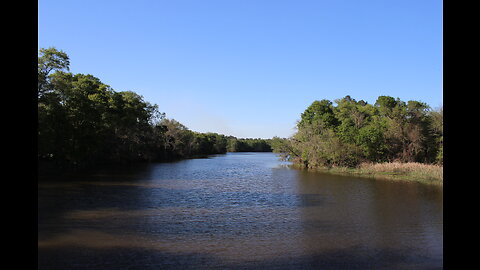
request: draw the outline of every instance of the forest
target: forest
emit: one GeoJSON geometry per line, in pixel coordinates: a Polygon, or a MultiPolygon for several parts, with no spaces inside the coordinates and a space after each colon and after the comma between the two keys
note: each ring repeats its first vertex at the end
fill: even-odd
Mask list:
{"type": "Polygon", "coordinates": [[[362,100],[358,101],[348,96],[333,102],[325,99],[313,102],[302,114],[296,126],[297,131],[291,138],[283,138],[273,137],[272,142],[273,151],[282,154],[284,159],[291,160],[296,164],[306,168],[355,167],[364,162],[374,163],[393,162],[407,163],[411,162],[441,165],[443,164],[443,106],[435,110],[423,102],[411,100],[407,102],[388,96],[379,96],[374,104],[369,104],[362,100]]]}
{"type": "Polygon", "coordinates": [[[269,139],[245,139],[214,133],[203,133],[192,131],[176,120],[167,118],[165,113],[159,111],[158,105],[152,104],[144,100],[142,96],[132,91],[116,91],[96,77],[89,74],[74,74],[70,72],[70,59],[66,53],[52,47],[39,49],[38,66],[38,158],[40,166],[46,166],[58,169],[86,168],[103,164],[128,163],[142,161],[164,161],[231,152],[256,151],[272,151],[269,139]]]}
{"type": "Polygon", "coordinates": [[[127,163],[141,161],[165,161],[231,152],[277,152],[284,158],[306,168],[331,167],[354,167],[365,162],[379,163],[386,162],[413,162],[443,165],[443,107],[433,109],[423,102],[411,100],[407,102],[388,96],[379,96],[373,105],[362,100],[357,101],[349,96],[332,101],[324,99],[315,101],[301,114],[296,126],[297,132],[290,138],[275,137],[271,139],[238,138],[216,133],[202,133],[193,131],[174,119],[167,118],[165,113],[159,111],[158,105],[145,101],[141,95],[131,91],[116,91],[91,74],[74,74],[69,72],[70,60],[66,53],[52,47],[39,49],[38,66],[38,159],[40,164],[62,169],[81,168],[104,164],[127,163]]]}

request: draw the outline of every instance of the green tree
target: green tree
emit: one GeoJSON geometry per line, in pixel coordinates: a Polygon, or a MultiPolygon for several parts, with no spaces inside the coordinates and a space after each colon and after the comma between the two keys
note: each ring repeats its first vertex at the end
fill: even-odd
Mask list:
{"type": "Polygon", "coordinates": [[[436,110],[434,110],[430,112],[431,120],[431,129],[432,135],[435,139],[434,143],[434,147],[436,151],[435,158],[435,162],[441,164],[443,164],[443,106],[442,106],[436,110]]]}
{"type": "Polygon", "coordinates": [[[429,106],[423,102],[415,101],[404,102],[398,98],[386,96],[380,96],[373,106],[364,101],[357,101],[349,96],[335,100],[336,106],[328,100],[314,101],[301,115],[301,119],[297,125],[297,132],[290,138],[282,140],[275,137],[272,141],[273,152],[283,152],[282,156],[306,167],[355,166],[364,161],[380,162],[397,160],[429,163],[434,162],[440,163],[443,155],[443,149],[441,143],[443,139],[443,115],[439,112],[432,112],[429,106]]]}
{"type": "Polygon", "coordinates": [[[334,127],[338,125],[338,121],[334,114],[332,102],[324,99],[320,101],[314,101],[301,115],[301,119],[296,127],[300,127],[305,125],[318,124],[321,122],[324,124],[321,124],[327,128],[334,127]]]}
{"type": "Polygon", "coordinates": [[[39,98],[43,96],[45,92],[51,90],[50,82],[49,81],[49,77],[52,71],[56,71],[69,70],[69,66],[70,64],[68,55],[64,51],[59,51],[53,47],[47,48],[48,49],[43,48],[39,50],[38,65],[38,96],[39,98]]]}

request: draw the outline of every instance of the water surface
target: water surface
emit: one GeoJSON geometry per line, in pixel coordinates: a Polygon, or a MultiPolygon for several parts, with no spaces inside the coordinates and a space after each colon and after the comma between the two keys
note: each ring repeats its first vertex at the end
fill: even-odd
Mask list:
{"type": "Polygon", "coordinates": [[[441,269],[443,258],[443,187],[415,183],[378,180],[323,174],[290,169],[273,153],[229,153],[202,159],[192,159],[169,163],[154,163],[107,169],[90,174],[70,176],[67,181],[42,181],[38,187],[38,269],[441,269]]]}

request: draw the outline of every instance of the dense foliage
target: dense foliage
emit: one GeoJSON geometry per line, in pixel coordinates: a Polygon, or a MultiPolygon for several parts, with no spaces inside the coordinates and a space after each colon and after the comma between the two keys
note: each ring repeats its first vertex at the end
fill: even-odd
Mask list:
{"type": "Polygon", "coordinates": [[[353,167],[362,162],[389,162],[393,161],[431,163],[443,164],[443,108],[432,110],[427,104],[417,101],[410,101],[406,102],[387,96],[379,96],[374,105],[369,104],[363,100],[357,101],[348,96],[341,99],[335,100],[336,106],[329,100],[314,101],[301,115],[301,119],[297,122],[297,132],[290,138],[272,138],[272,151],[282,153],[285,158],[309,168],[339,166],[353,167]]]}
{"type": "Polygon", "coordinates": [[[238,139],[234,137],[230,136],[228,139],[227,151],[230,152],[272,152],[272,149],[270,143],[271,139],[262,139],[258,138],[256,139],[250,138],[242,139],[238,139]]]}
{"type": "Polygon", "coordinates": [[[38,156],[40,162],[53,165],[57,168],[86,167],[107,163],[123,163],[135,161],[166,160],[212,154],[224,153],[228,151],[271,151],[266,142],[258,139],[240,139],[215,133],[200,133],[192,131],[175,120],[166,118],[164,113],[160,113],[157,106],[145,101],[143,97],[131,91],[117,92],[94,76],[82,74],[73,74],[69,72],[69,58],[67,54],[54,48],[40,49],[38,61],[38,156]]]}
{"type": "Polygon", "coordinates": [[[282,153],[283,157],[306,167],[355,166],[362,162],[400,161],[443,164],[443,108],[432,110],[427,104],[417,101],[406,102],[387,96],[380,96],[373,105],[353,99],[349,96],[335,100],[335,104],[328,100],[315,101],[302,113],[297,125],[297,132],[291,138],[255,139],[240,139],[215,133],[201,133],[192,131],[174,119],[169,119],[158,110],[158,106],[145,101],[143,97],[131,91],[117,92],[94,76],[69,72],[70,61],[67,54],[54,48],[40,49],[38,61],[38,156],[40,161],[52,164],[57,168],[82,167],[106,163],[123,163],[137,161],[166,160],[229,152],[244,152],[249,151],[282,153]]]}

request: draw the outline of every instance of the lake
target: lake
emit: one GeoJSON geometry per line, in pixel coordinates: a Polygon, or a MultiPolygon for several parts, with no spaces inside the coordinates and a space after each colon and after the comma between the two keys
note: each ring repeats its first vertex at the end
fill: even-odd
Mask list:
{"type": "Polygon", "coordinates": [[[293,169],[272,153],[228,153],[200,159],[191,159],[167,163],[150,163],[116,167],[70,176],[66,179],[45,180],[38,183],[38,269],[443,269],[443,187],[421,183],[392,181],[332,175],[293,169]]]}

